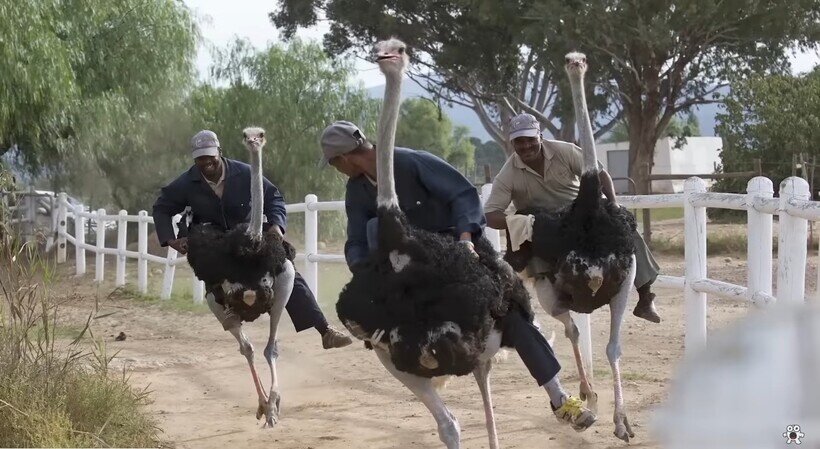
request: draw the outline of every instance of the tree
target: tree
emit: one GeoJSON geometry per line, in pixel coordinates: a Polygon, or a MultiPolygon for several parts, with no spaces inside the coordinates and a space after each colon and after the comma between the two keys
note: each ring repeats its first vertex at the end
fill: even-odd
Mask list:
{"type": "Polygon", "coordinates": [[[577,48],[588,55],[592,72],[588,76],[593,118],[607,117],[598,128],[599,135],[622,116],[628,124],[630,148],[630,176],[637,181],[638,193],[645,193],[655,143],[675,115],[688,111],[692,106],[721,101],[717,93],[731,76],[748,77],[755,73],[782,73],[789,69],[785,51],[794,45],[805,48],[817,44],[820,4],[815,0],[729,0],[718,2],[703,0],[600,0],[572,3],[561,0],[525,0],[517,2],[490,2],[478,0],[404,2],[397,0],[280,0],[280,10],[272,16],[273,22],[291,34],[296,27],[314,24],[321,14],[332,24],[324,45],[333,55],[352,47],[363,49],[387,33],[398,35],[419,51],[413,61],[432,72],[416,75],[431,80],[434,92],[447,91],[467,97],[497,142],[504,145],[503,134],[487,124],[487,116],[503,118],[517,108],[536,114],[543,125],[554,135],[567,139],[573,119],[561,66],[563,53],[577,48]],[[549,125],[554,119],[564,126],[549,125]],[[540,110],[546,103],[554,106],[540,110]]]}
{"type": "Polygon", "coordinates": [[[730,0],[718,2],[703,0],[656,0],[648,2],[600,0],[589,2],[565,2],[557,0],[534,0],[531,11],[532,26],[565,35],[579,49],[589,54],[591,64],[610,67],[611,84],[617,91],[629,132],[629,176],[636,180],[638,193],[646,193],[648,176],[656,142],[675,115],[688,111],[692,106],[721,101],[717,92],[730,78],[743,79],[759,73],[785,73],[788,69],[787,49],[796,44],[803,47],[816,46],[818,39],[817,23],[820,19],[820,4],[815,0],[775,0],[764,2],[756,0],[730,0]]]}
{"type": "MultiPolygon", "coordinates": [[[[698,119],[694,114],[689,113],[684,121],[680,116],[673,117],[669,122],[666,128],[661,134],[664,137],[672,137],[678,140],[701,135],[698,119]]],[[[610,133],[602,140],[605,143],[629,142],[629,130],[626,122],[622,120],[617,123],[612,129],[610,133]]],[[[675,147],[680,147],[682,143],[678,142],[675,147]]]]}
{"type": "MultiPolygon", "coordinates": [[[[466,106],[475,112],[490,135],[508,154],[512,151],[508,144],[506,127],[511,116],[524,110],[535,114],[546,131],[563,140],[574,140],[575,130],[569,91],[561,63],[569,45],[560,34],[550,35],[548,47],[541,32],[530,27],[529,6],[533,0],[521,2],[490,2],[475,0],[461,0],[449,2],[426,0],[411,2],[395,0],[278,0],[278,11],[270,14],[272,22],[280,28],[286,38],[294,36],[297,28],[313,26],[323,17],[331,24],[324,41],[326,52],[336,56],[350,52],[368,52],[376,39],[397,35],[409,45],[414,65],[409,74],[438,101],[466,106]]],[[[612,92],[605,89],[589,89],[588,98],[597,135],[607,132],[621,112],[609,102],[612,92]]],[[[595,67],[588,76],[597,81],[601,72],[595,67]]]]}
{"type": "Polygon", "coordinates": [[[474,156],[475,148],[467,137],[469,129],[462,126],[454,127],[449,117],[445,114],[431,101],[420,98],[412,98],[404,101],[400,108],[400,116],[396,136],[397,145],[430,152],[444,159],[459,170],[471,170],[474,166],[474,156]]]}
{"type": "MultiPolygon", "coordinates": [[[[799,76],[781,75],[759,76],[733,83],[731,93],[726,100],[724,113],[718,115],[717,131],[723,140],[724,146],[721,152],[721,167],[724,172],[753,170],[753,159],[760,159],[766,175],[777,185],[784,179],[792,175],[794,169],[793,160],[802,153],[806,155],[809,163],[820,156],[820,116],[815,112],[820,110],[820,65],[810,73],[799,76]]],[[[714,188],[721,191],[736,192],[745,192],[746,180],[725,180],[717,181],[714,188]]]]}
{"type": "Polygon", "coordinates": [[[192,79],[197,31],[189,11],[182,3],[172,0],[23,0],[19,2],[1,2],[0,13],[5,19],[0,24],[0,74],[0,155],[14,148],[16,159],[29,171],[61,165],[64,156],[99,155],[120,147],[125,139],[131,144],[138,135],[134,128],[145,116],[182,98],[182,90],[192,79]]]}

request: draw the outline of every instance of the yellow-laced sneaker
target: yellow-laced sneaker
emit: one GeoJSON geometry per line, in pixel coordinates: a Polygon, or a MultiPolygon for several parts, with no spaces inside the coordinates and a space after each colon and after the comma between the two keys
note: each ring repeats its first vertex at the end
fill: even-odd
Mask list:
{"type": "Polygon", "coordinates": [[[583,402],[578,398],[567,396],[560,408],[556,408],[550,404],[554,414],[559,421],[570,424],[575,431],[582,432],[596,422],[597,418],[593,412],[583,406],[583,402]]]}

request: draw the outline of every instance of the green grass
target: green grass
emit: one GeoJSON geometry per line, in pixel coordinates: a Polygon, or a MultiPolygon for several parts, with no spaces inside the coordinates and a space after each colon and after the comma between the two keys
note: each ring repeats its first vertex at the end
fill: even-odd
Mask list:
{"type": "Polygon", "coordinates": [[[158,295],[150,292],[146,294],[141,294],[134,285],[128,284],[116,290],[114,295],[119,298],[133,300],[144,305],[153,305],[158,307],[162,310],[177,312],[204,313],[209,313],[209,308],[205,303],[197,304],[192,299],[192,293],[189,281],[186,287],[179,282],[175,282],[175,286],[169,299],[165,300],[161,299],[158,295]]]}
{"type": "MultiPolygon", "coordinates": [[[[157,422],[146,408],[150,400],[147,391],[133,389],[124,373],[114,374],[108,368],[113,356],[107,354],[104,342],[95,338],[89,326],[58,325],[58,308],[48,287],[53,280],[54,268],[34,250],[28,250],[15,242],[0,246],[0,368],[0,447],[157,447],[161,444],[157,422]]],[[[87,323],[94,322],[92,314],[87,323]]]]}
{"type": "MultiPolygon", "coordinates": [[[[747,251],[747,238],[745,234],[723,234],[714,236],[707,235],[707,255],[726,255],[745,254],[747,251]]],[[[684,243],[682,239],[658,239],[656,238],[652,240],[650,247],[653,252],[675,255],[684,255],[684,243]]],[[[777,238],[773,238],[773,250],[777,251],[777,238]]]]}
{"type": "MultiPolygon", "coordinates": [[[[650,222],[652,223],[667,220],[671,220],[682,219],[684,215],[683,208],[657,208],[655,209],[650,209],[650,222]]],[[[632,211],[635,215],[639,223],[643,223],[643,210],[633,210],[632,211]]]]}

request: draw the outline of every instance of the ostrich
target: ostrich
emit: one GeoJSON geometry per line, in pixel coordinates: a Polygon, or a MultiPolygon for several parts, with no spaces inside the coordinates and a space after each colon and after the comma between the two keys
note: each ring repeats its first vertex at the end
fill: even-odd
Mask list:
{"type": "Polygon", "coordinates": [[[502,338],[503,321],[509,313],[519,313],[532,322],[533,314],[523,283],[492,248],[486,239],[480,239],[475,248],[478,256],[449,236],[424,231],[411,226],[400,209],[394,183],[393,152],[399,108],[401,78],[408,62],[405,44],[395,39],[378,42],[375,48],[376,61],[386,78],[385,96],[379,122],[379,132],[376,149],[377,155],[378,246],[364,268],[356,270],[350,283],[342,290],[337,305],[338,316],[351,333],[373,349],[386,369],[417,396],[432,414],[437,424],[439,437],[448,449],[460,448],[460,429],[457,421],[437,393],[433,377],[474,374],[482,396],[490,448],[499,448],[493,413],[489,379],[493,356],[501,346],[512,346],[502,338]]]}
{"type": "Polygon", "coordinates": [[[564,324],[566,336],[570,339],[579,371],[581,398],[589,400],[590,409],[597,408],[597,394],[593,391],[582,362],[578,343],[579,333],[569,312],[589,313],[605,305],[610,305],[611,320],[610,337],[606,351],[613,372],[615,405],[614,420],[616,437],[628,442],[634,435],[624,410],[619,363],[621,353],[620,331],[628,298],[635,275],[634,245],[631,236],[636,227],[634,216],[625,209],[603,200],[593,136],[583,86],[583,78],[587,68],[586,57],[582,54],[573,52],[566,55],[566,71],[569,77],[583,156],[582,174],[577,198],[568,206],[556,212],[533,208],[522,210],[516,213],[535,216],[532,233],[532,243],[526,242],[518,252],[508,251],[504,258],[519,272],[533,256],[543,259],[549,267],[546,278],[536,280],[535,286],[538,298],[546,312],[564,324]]]}
{"type": "Polygon", "coordinates": [[[281,397],[277,380],[275,360],[278,356],[276,333],[280,317],[292,291],[295,272],[292,262],[295,251],[279,234],[262,233],[263,217],[263,180],[261,160],[261,150],[265,143],[264,130],[260,128],[246,128],[243,132],[243,142],[250,154],[251,166],[251,204],[250,223],[238,226],[226,232],[217,226],[203,225],[192,228],[188,240],[188,261],[198,278],[205,282],[211,292],[207,295],[208,305],[225,330],[229,331],[238,341],[240,353],[246,357],[258,396],[257,420],[265,415],[265,427],[273,427],[278,420],[280,401],[281,397]],[[253,321],[266,311],[270,316],[270,334],[264,354],[271,372],[271,388],[268,396],[265,392],[254,364],[254,348],[242,328],[242,322],[253,321]]]}

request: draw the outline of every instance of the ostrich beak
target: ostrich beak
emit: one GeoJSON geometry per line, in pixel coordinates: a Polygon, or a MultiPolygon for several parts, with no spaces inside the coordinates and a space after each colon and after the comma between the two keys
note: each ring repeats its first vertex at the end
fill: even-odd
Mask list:
{"type": "Polygon", "coordinates": [[[589,280],[588,285],[592,292],[592,296],[596,296],[595,295],[602,285],[603,281],[603,280],[602,276],[597,276],[593,277],[589,280]]]}

